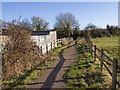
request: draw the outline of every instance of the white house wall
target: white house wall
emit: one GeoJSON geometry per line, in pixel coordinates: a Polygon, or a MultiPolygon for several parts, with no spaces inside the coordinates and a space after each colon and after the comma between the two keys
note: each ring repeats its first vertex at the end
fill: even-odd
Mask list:
{"type": "Polygon", "coordinates": [[[56,36],[56,31],[50,31],[49,35],[36,35],[36,36],[32,36],[33,41],[36,42],[36,44],[39,46],[40,49],[42,47],[42,54],[44,54],[47,53],[46,47],[48,47],[48,51],[49,51],[54,48],[57,47],[57,36],[56,36]],[[51,44],[53,44],[51,45],[51,44]],[[51,47],[52,46],[52,47],[51,47]]]}
{"type": "MultiPolygon", "coordinates": [[[[46,46],[48,46],[48,51],[49,51],[54,48],[57,47],[57,36],[56,36],[56,31],[50,31],[49,35],[34,35],[34,36],[31,36],[32,39],[36,44],[41,49],[42,46],[42,54],[44,54],[47,53],[46,46]],[[51,45],[52,44],[52,45],[51,45]],[[52,46],[52,47],[51,47],[52,46]]],[[[0,40],[2,40],[0,41],[0,53],[2,50],[5,44],[5,41],[4,40],[6,39],[6,36],[0,36],[0,40]],[[4,39],[4,40],[3,40],[4,39]]],[[[8,37],[7,38],[8,38],[8,37]]]]}

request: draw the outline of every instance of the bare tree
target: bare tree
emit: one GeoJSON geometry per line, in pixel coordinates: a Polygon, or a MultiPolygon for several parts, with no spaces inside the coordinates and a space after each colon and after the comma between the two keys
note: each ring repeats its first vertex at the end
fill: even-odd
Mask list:
{"type": "Polygon", "coordinates": [[[79,25],[78,21],[75,17],[75,16],[70,13],[61,13],[57,16],[56,17],[56,21],[55,28],[59,28],[65,30],[66,34],[67,34],[66,37],[70,36],[70,31],[76,29],[76,28],[79,29],[79,25]]]}
{"type": "Polygon", "coordinates": [[[98,29],[98,27],[91,23],[90,23],[83,29],[88,30],[93,30],[98,29]]]}
{"type": "Polygon", "coordinates": [[[39,17],[34,16],[32,17],[31,18],[32,22],[32,26],[35,30],[39,31],[43,30],[47,30],[48,26],[49,23],[43,19],[39,17]]]}
{"type": "Polygon", "coordinates": [[[32,29],[32,26],[28,18],[24,18],[21,22],[18,23],[21,27],[28,28],[32,29]]]}
{"type": "Polygon", "coordinates": [[[56,21],[57,19],[55,26],[55,27],[62,28],[68,28],[72,29],[79,28],[79,24],[77,19],[70,13],[61,13],[57,16],[56,17],[56,21]]]}

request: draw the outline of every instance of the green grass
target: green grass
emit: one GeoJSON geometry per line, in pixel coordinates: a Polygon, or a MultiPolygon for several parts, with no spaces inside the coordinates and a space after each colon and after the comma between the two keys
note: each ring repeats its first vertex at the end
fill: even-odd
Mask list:
{"type": "MultiPolygon", "coordinates": [[[[118,37],[103,37],[105,38],[101,38],[91,39],[93,43],[97,45],[98,48],[102,49],[106,52],[109,57],[114,58],[118,58],[118,62],[120,65],[120,61],[118,53],[118,41],[120,38],[118,40],[118,37]]],[[[117,79],[120,84],[120,73],[116,74],[119,75],[117,77],[119,78],[117,79]]],[[[112,65],[107,59],[104,61],[107,61],[107,64],[112,65]]],[[[109,70],[110,68],[112,72],[112,66],[109,66],[109,70]]]]}
{"type": "Polygon", "coordinates": [[[64,79],[66,82],[68,86],[66,87],[73,88],[101,88],[105,86],[106,82],[105,78],[106,76],[107,75],[103,75],[99,70],[99,66],[98,64],[94,64],[93,58],[91,54],[90,53],[90,48],[86,46],[84,46],[81,44],[79,44],[78,47],[79,57],[77,58],[75,63],[71,66],[69,70],[68,69],[65,75],[64,74],[64,79]]]}
{"type": "MultiPolygon", "coordinates": [[[[100,49],[102,49],[112,58],[118,58],[118,37],[106,37],[102,38],[99,38],[91,39],[93,43],[93,44],[98,45],[96,46],[100,49]]],[[[120,59],[118,62],[120,63],[120,59]]]]}
{"type": "Polygon", "coordinates": [[[42,76],[47,69],[45,69],[49,67],[47,66],[50,65],[56,60],[59,60],[59,52],[63,49],[67,47],[68,46],[63,46],[59,44],[58,47],[52,50],[48,53],[49,59],[50,60],[47,60],[43,63],[36,67],[38,68],[31,71],[32,72],[26,71],[25,71],[18,77],[11,78],[10,80],[4,81],[3,82],[3,87],[8,87],[12,85],[15,87],[13,88],[20,88],[18,87],[23,88],[27,88],[27,84],[26,86],[25,83],[31,83],[35,81],[33,80],[36,80],[42,76]],[[22,85],[19,85],[19,83],[22,83],[22,85]],[[37,70],[38,69],[40,70],[37,70]]]}
{"type": "MultiPolygon", "coordinates": [[[[79,57],[77,58],[75,64],[71,66],[69,70],[67,70],[66,75],[65,73],[64,78],[66,82],[68,85],[68,87],[77,88],[106,88],[111,87],[111,83],[110,80],[111,76],[108,75],[108,73],[105,68],[103,68],[103,72],[100,72],[100,62],[97,58],[97,61],[94,63],[92,55],[90,54],[90,50],[88,46],[85,46],[81,44],[85,42],[84,39],[80,39],[79,41],[78,39],[78,47],[79,57]]],[[[118,58],[118,37],[106,37],[102,38],[99,38],[91,39],[93,43],[94,44],[98,47],[96,48],[103,49],[107,54],[107,55],[111,57],[112,58],[118,58]]],[[[119,79],[120,75],[118,75],[118,79],[119,81],[120,79],[119,79]]],[[[99,52],[98,54],[100,55],[99,52]]],[[[120,64],[120,61],[119,62],[120,64]]]]}

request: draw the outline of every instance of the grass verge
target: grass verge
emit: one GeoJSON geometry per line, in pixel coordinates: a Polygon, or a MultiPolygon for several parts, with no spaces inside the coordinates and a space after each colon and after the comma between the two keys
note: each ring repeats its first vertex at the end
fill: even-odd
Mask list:
{"type": "MultiPolygon", "coordinates": [[[[112,58],[118,58],[118,37],[105,37],[103,38],[99,38],[91,39],[94,44],[100,49],[102,49],[112,58]]],[[[119,59],[119,63],[120,65],[120,61],[119,59]]]]}
{"type": "Polygon", "coordinates": [[[52,50],[47,54],[49,58],[42,63],[37,65],[34,69],[27,71],[25,71],[18,77],[13,78],[9,80],[1,82],[3,83],[2,86],[4,88],[27,88],[26,82],[27,83],[31,83],[38,79],[39,78],[44,74],[44,71],[45,73],[49,65],[51,65],[55,60],[59,60],[59,54],[62,49],[66,48],[66,46],[63,46],[59,44],[57,48],[55,48],[52,50]]]}
{"type": "MultiPolygon", "coordinates": [[[[119,51],[118,48],[119,50],[118,46],[119,48],[118,42],[119,38],[116,36],[112,37],[107,37],[99,38],[91,39],[93,43],[98,47],[96,48],[103,49],[107,55],[111,58],[118,58],[118,62],[120,65],[119,53],[118,55],[119,51]]],[[[112,72],[112,64],[113,63],[109,62],[105,57],[104,60],[106,64],[107,66],[108,64],[109,70],[110,68],[112,72]]],[[[118,72],[117,77],[119,79],[117,79],[120,84],[120,72],[118,72]]]]}
{"type": "Polygon", "coordinates": [[[70,88],[100,88],[107,87],[106,79],[106,75],[105,75],[99,71],[99,64],[94,64],[93,57],[90,53],[90,48],[87,46],[83,46],[81,42],[78,46],[79,57],[77,59],[75,63],[71,66],[69,70],[68,69],[65,75],[64,74],[64,79],[68,85],[67,87],[70,88]]]}

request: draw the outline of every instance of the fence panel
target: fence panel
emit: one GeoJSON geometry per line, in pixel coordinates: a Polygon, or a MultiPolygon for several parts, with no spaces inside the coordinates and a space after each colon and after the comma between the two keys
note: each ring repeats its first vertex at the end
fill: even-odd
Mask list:
{"type": "Polygon", "coordinates": [[[100,65],[100,71],[102,71],[103,64],[104,52],[102,48],[101,52],[101,56],[100,65]]]}
{"type": "Polygon", "coordinates": [[[113,64],[112,77],[112,88],[116,88],[117,78],[117,70],[118,60],[117,59],[113,59],[113,64]]]}
{"type": "Polygon", "coordinates": [[[94,63],[96,60],[96,45],[94,45],[94,63]]]}

